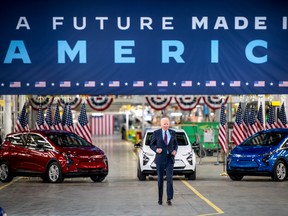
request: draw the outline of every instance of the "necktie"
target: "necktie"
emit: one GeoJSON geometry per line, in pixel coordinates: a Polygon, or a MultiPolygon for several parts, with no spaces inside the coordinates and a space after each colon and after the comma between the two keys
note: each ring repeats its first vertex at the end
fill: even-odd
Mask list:
{"type": "Polygon", "coordinates": [[[164,134],[164,142],[167,146],[168,143],[167,142],[167,131],[165,131],[164,134]]]}

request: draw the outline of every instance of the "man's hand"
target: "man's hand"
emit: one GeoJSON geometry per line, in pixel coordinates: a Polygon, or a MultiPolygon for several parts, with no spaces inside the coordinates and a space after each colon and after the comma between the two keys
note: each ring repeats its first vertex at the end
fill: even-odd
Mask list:
{"type": "Polygon", "coordinates": [[[175,156],[177,153],[174,149],[171,153],[171,155],[175,156]]]}
{"type": "Polygon", "coordinates": [[[157,148],[156,151],[156,153],[160,154],[162,152],[162,148],[157,148]]]}

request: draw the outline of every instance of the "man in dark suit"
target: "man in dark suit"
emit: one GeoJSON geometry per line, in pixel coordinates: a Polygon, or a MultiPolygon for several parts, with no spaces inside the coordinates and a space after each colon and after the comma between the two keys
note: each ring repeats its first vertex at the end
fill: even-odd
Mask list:
{"type": "Polygon", "coordinates": [[[173,169],[175,160],[175,156],[178,148],[178,144],[176,138],[176,134],[174,130],[169,129],[169,119],[166,117],[161,119],[161,129],[154,131],[150,144],[150,148],[156,153],[155,159],[155,163],[157,168],[158,184],[158,204],[162,206],[163,188],[163,184],[164,174],[166,170],[167,190],[167,204],[172,206],[173,193],[174,195],[173,186],[173,169]]]}

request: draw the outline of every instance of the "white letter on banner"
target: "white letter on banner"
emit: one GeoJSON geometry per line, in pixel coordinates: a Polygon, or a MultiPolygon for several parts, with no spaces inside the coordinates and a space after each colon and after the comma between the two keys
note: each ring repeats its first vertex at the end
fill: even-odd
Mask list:
{"type": "Polygon", "coordinates": [[[119,29],[122,30],[126,30],[130,28],[130,17],[126,17],[126,26],[122,26],[121,23],[121,17],[117,17],[117,24],[119,29]]]}
{"type": "Polygon", "coordinates": [[[152,26],[151,28],[152,20],[150,17],[140,17],[140,29],[142,30],[145,28],[143,27],[147,27],[149,30],[153,30],[152,26]]]}
{"type": "Polygon", "coordinates": [[[133,40],[115,40],[114,43],[114,63],[135,63],[135,57],[126,57],[123,55],[131,55],[132,53],[132,49],[128,48],[122,48],[125,47],[134,47],[135,45],[135,41],[133,40]]]}
{"type": "Polygon", "coordinates": [[[86,41],[82,40],[77,41],[74,48],[72,50],[66,40],[62,40],[58,41],[58,63],[66,63],[65,58],[65,53],[67,54],[71,61],[72,63],[73,61],[78,53],[79,53],[79,63],[85,63],[87,62],[86,57],[86,41]]]}
{"type": "Polygon", "coordinates": [[[203,16],[200,22],[197,17],[192,17],[192,29],[195,30],[197,26],[199,29],[203,26],[203,29],[208,29],[208,18],[206,15],[204,18],[203,16]]]}
{"type": "Polygon", "coordinates": [[[104,20],[108,20],[108,17],[95,17],[95,20],[99,20],[100,22],[100,30],[103,30],[104,28],[104,20]]]}
{"type": "Polygon", "coordinates": [[[56,30],[56,26],[59,25],[63,25],[62,19],[63,21],[64,19],[64,17],[53,17],[53,30],[56,30]]]}
{"type": "Polygon", "coordinates": [[[12,63],[12,60],[15,59],[22,59],[23,63],[26,64],[31,64],[31,61],[25,46],[24,42],[21,40],[12,40],[10,43],[6,56],[4,62],[4,64],[8,64],[12,63]]]}
{"type": "Polygon", "coordinates": [[[267,49],[268,43],[267,45],[267,41],[261,40],[256,40],[252,41],[246,46],[245,53],[247,59],[251,62],[257,64],[259,64],[267,62],[267,55],[265,55],[261,57],[256,57],[253,53],[253,49],[258,46],[263,47],[267,49]]]}
{"type": "Polygon", "coordinates": [[[169,58],[174,58],[177,63],[185,63],[182,57],[181,56],[184,52],[184,46],[182,42],[181,41],[173,40],[165,40],[163,41],[162,42],[162,63],[170,63],[169,58]],[[176,48],[175,51],[170,51],[170,47],[174,47],[176,48]]]}
{"type": "Polygon", "coordinates": [[[162,17],[162,30],[173,30],[174,28],[172,25],[173,17],[162,17]],[[172,26],[169,26],[170,25],[172,26]]]}
{"type": "Polygon", "coordinates": [[[30,27],[26,18],[27,17],[20,17],[17,24],[16,28],[17,30],[21,28],[22,27],[27,28],[25,29],[30,30],[30,27]]]}
{"type": "Polygon", "coordinates": [[[255,30],[266,30],[267,28],[266,24],[265,26],[266,17],[255,17],[255,30]]]}
{"type": "Polygon", "coordinates": [[[228,27],[225,17],[220,16],[222,17],[217,17],[217,19],[215,23],[214,29],[225,28],[223,29],[228,29],[228,27]]]}
{"type": "Polygon", "coordinates": [[[287,30],[287,17],[283,17],[282,29],[285,30],[287,30]]]}
{"type": "Polygon", "coordinates": [[[73,17],[73,25],[76,30],[82,30],[86,28],[86,17],[82,17],[82,26],[79,27],[77,24],[77,17],[73,17]]]}
{"type": "Polygon", "coordinates": [[[248,26],[248,19],[245,17],[235,17],[235,21],[234,23],[235,29],[242,30],[247,28],[248,26]],[[242,25],[239,23],[242,22],[242,25]]]}
{"type": "Polygon", "coordinates": [[[219,61],[219,41],[217,40],[211,40],[211,63],[218,63],[219,61]]]}

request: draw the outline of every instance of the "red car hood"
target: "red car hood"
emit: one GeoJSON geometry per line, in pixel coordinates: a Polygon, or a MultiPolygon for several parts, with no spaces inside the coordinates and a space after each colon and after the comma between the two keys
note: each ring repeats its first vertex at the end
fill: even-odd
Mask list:
{"type": "Polygon", "coordinates": [[[62,148],[67,155],[71,154],[75,156],[77,155],[78,156],[83,156],[100,155],[104,155],[104,152],[100,149],[94,146],[92,147],[64,147],[62,148]]]}

